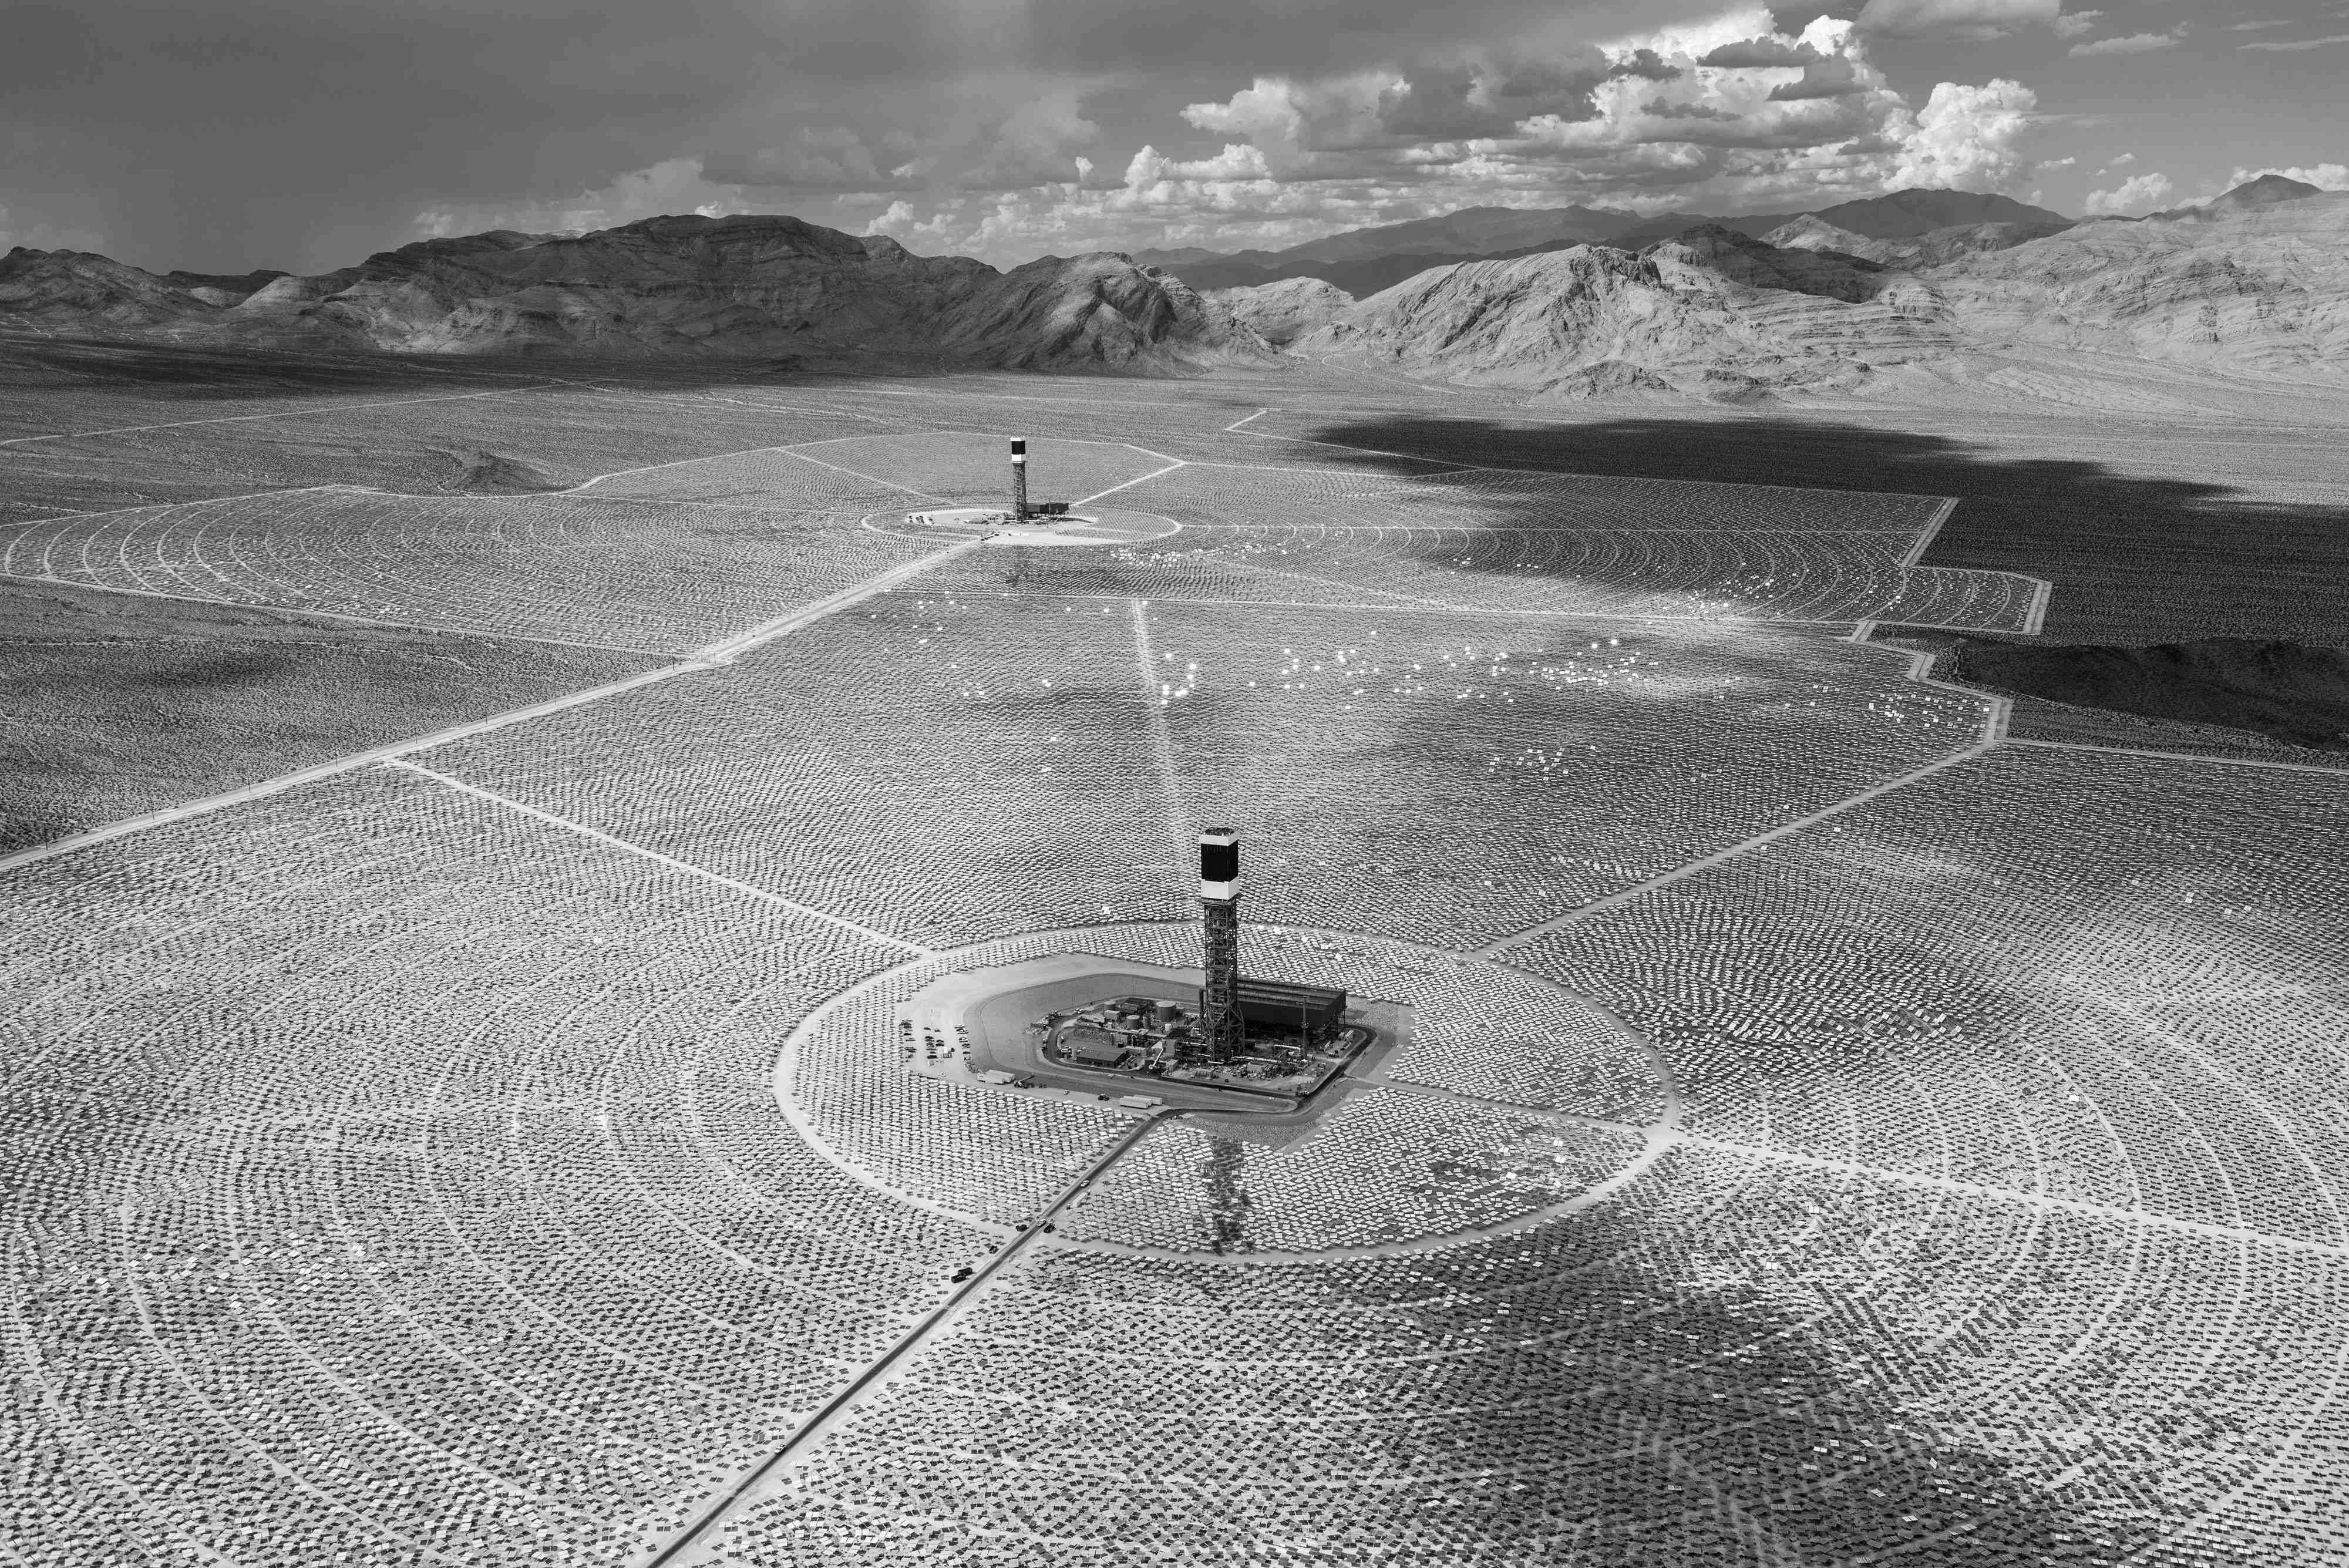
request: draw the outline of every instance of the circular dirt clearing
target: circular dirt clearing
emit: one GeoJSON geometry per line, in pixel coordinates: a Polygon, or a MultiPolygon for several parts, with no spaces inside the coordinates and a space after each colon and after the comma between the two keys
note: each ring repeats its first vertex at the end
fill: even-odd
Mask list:
{"type": "Polygon", "coordinates": [[[863,527],[878,533],[944,541],[983,536],[991,546],[1062,547],[1136,545],[1178,533],[1182,524],[1163,515],[1119,508],[1085,508],[1081,512],[1015,524],[1002,509],[990,507],[939,507],[927,509],[870,514],[862,520],[863,527]]]}
{"type": "Polygon", "coordinates": [[[773,1085],[786,1115],[810,1142],[859,1181],[911,1204],[997,1229],[1024,1223],[1057,1201],[1140,1116],[1157,1125],[1058,1210],[1049,1244],[1268,1262],[1314,1255],[1419,1250],[1519,1228],[1599,1199],[1646,1168],[1668,1144],[1679,1100],[1655,1048],[1602,1009],[1540,978],[1491,961],[1357,934],[1249,927],[1243,960],[1250,975],[1335,987],[1389,1022],[1379,1041],[1307,1103],[1200,1104],[1143,1078],[1091,1085],[1004,1069],[971,1035],[995,971],[1018,978],[1058,953],[1180,973],[1199,965],[1196,926],[1182,923],[1075,929],[1003,940],[922,958],[870,978],[820,1006],[783,1043],[773,1085]],[[1118,1102],[1130,1092],[1169,1103],[1130,1110],[1118,1102]]]}

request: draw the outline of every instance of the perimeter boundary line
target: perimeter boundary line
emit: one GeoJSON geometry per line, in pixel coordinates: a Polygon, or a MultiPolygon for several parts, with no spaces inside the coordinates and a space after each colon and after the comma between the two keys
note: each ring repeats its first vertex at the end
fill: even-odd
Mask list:
{"type": "Polygon", "coordinates": [[[2040,1190],[1991,1186],[1955,1179],[1715,1137],[1675,1129],[1667,1136],[1673,1144],[1746,1157],[1754,1159],[1920,1189],[2013,1202],[2028,1207],[2167,1230],[2209,1238],[2349,1259],[2349,1246],[2286,1236],[2249,1228],[2190,1220],[2144,1210],[2064,1198],[2040,1190]]]}
{"type": "Polygon", "coordinates": [[[707,667],[698,663],[683,663],[645,671],[632,677],[423,736],[392,742],[221,794],[107,825],[0,858],[0,872],[47,860],[141,830],[214,812],[393,759],[404,753],[436,747],[630,691],[667,678],[707,667]]]}
{"type": "Polygon", "coordinates": [[[1926,765],[1837,801],[1823,808],[1626,888],[1604,896],[1549,919],[1506,936],[1474,951],[1475,957],[1495,958],[1509,949],[1538,940],[1553,932],[1612,909],[1840,815],[1853,807],[1909,785],[1946,769],[1980,757],[2005,742],[1986,738],[1926,765]]]}
{"type": "Polygon", "coordinates": [[[2250,1227],[2191,1220],[2142,1209],[2066,1198],[2030,1189],[1992,1185],[1689,1132],[1670,1116],[1653,1123],[1635,1124],[1518,1102],[1497,1100],[1373,1073],[1358,1081],[1410,1094],[1462,1103],[1502,1113],[1649,1137],[1669,1149],[1689,1147],[1894,1185],[1981,1198],[2121,1223],[2138,1224],[2214,1239],[2349,1259],[2349,1245],[2283,1235],[2250,1227]]]}
{"type": "Polygon", "coordinates": [[[554,379],[536,379],[527,384],[460,394],[444,394],[418,398],[338,404],[326,408],[284,409],[264,413],[158,423],[141,426],[49,433],[0,440],[0,448],[54,441],[85,439],[233,422],[244,422],[291,418],[316,418],[353,410],[393,407],[518,395],[552,387],[576,386],[587,384],[554,379]]]}
{"type": "Polygon", "coordinates": [[[251,611],[290,618],[313,618],[370,627],[639,655],[647,658],[674,657],[673,650],[640,648],[497,630],[482,627],[403,620],[240,599],[218,599],[146,589],[83,583],[57,577],[0,570],[0,580],[57,587],[83,593],[120,595],[235,610],[251,611]]]}
{"type": "Polygon", "coordinates": [[[985,541],[959,541],[840,591],[726,641],[706,646],[686,660],[422,736],[390,742],[240,788],[103,826],[0,857],[0,873],[54,858],[141,830],[217,811],[324,779],[473,737],[613,696],[679,675],[722,667],[748,649],[789,633],[881,592],[985,541]]]}
{"type": "Polygon", "coordinates": [[[812,1413],[769,1456],[704,1505],[698,1516],[639,1564],[639,1568],[664,1568],[680,1562],[699,1540],[806,1446],[826,1433],[863,1394],[954,1316],[1034,1239],[1042,1233],[1042,1228],[1165,1116],[1182,1113],[1169,1112],[1142,1116],[1051,1199],[1030,1216],[1028,1229],[1018,1232],[961,1284],[812,1413]]]}
{"type": "Polygon", "coordinates": [[[2041,634],[2054,587],[2051,580],[2022,574],[2014,574],[2025,576],[2033,586],[2032,596],[2025,611],[2023,635],[2036,636],[2041,634]]]}
{"type": "MultiPolygon", "coordinates": [[[[919,499],[935,503],[947,499],[932,493],[925,492],[850,468],[811,456],[792,446],[781,446],[751,451],[774,451],[817,466],[867,481],[919,499]]],[[[820,445],[823,441],[798,443],[803,445],[820,445]]],[[[831,438],[834,440],[869,439],[868,438],[831,438]]]]}
{"type": "Polygon", "coordinates": [[[1904,571],[1916,568],[1919,561],[1936,537],[1959,504],[1957,498],[1944,498],[1909,548],[1898,559],[1898,566],[1904,571]]]}
{"type": "Polygon", "coordinates": [[[784,909],[833,925],[861,938],[905,950],[917,957],[930,955],[936,950],[820,909],[779,894],[672,857],[401,757],[386,759],[384,766],[401,769],[602,845],[616,848],[784,909]]]}
{"type": "MultiPolygon", "coordinates": [[[[1874,619],[1863,619],[1844,640],[1855,646],[1908,659],[1907,678],[1911,682],[1982,704],[1985,713],[1982,739],[1985,743],[2003,742],[2007,738],[2014,700],[2002,694],[1947,680],[1932,674],[1940,655],[1932,651],[1905,649],[1875,640],[1875,634],[1885,625],[1874,619]]],[[[1915,623],[1889,623],[1897,628],[1915,623]]]]}
{"type": "Polygon", "coordinates": [[[1944,769],[1972,759],[2012,742],[2008,733],[2012,699],[1941,681],[1930,674],[1935,656],[1872,641],[1877,621],[1863,618],[1842,641],[1907,660],[1907,678],[1916,684],[1944,691],[1985,705],[1982,735],[1973,744],[1894,779],[1887,781],[1779,826],[1474,950],[1477,957],[1495,958],[1508,950],[1612,909],[1835,816],[1851,807],[1911,784],[1944,769]]]}
{"type": "Polygon", "coordinates": [[[733,637],[696,649],[697,667],[730,664],[741,654],[862,601],[878,596],[953,557],[985,545],[984,536],[957,541],[898,565],[733,637]]]}
{"type": "Polygon", "coordinates": [[[1176,459],[1161,468],[1071,503],[1071,506],[1086,505],[1103,497],[1142,483],[1190,464],[1188,460],[1176,459]]]}

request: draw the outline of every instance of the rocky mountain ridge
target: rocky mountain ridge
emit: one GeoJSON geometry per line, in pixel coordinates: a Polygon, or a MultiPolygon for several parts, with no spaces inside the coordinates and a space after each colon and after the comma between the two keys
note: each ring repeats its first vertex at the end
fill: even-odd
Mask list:
{"type": "MultiPolygon", "coordinates": [[[[1246,286],[1300,276],[1319,277],[1361,297],[1403,281],[1430,266],[1482,259],[1509,259],[1590,243],[1634,252],[1702,224],[1757,237],[1808,219],[1870,242],[1907,241],[1946,230],[2014,232],[2027,237],[2061,229],[2075,220],[2002,196],[1940,189],[1909,189],[1881,197],[1842,202],[1811,213],[1716,216],[1677,211],[1647,216],[1603,208],[1519,209],[1475,207],[1429,219],[1350,231],[1278,251],[1248,250],[1226,254],[1200,249],[1137,252],[1135,260],[1177,272],[1201,290],[1246,286]]],[[[1978,237],[1972,249],[1992,242],[1978,237]]]]}
{"type": "Polygon", "coordinates": [[[0,328],[52,335],[123,335],[170,342],[423,353],[512,352],[756,356],[801,361],[1170,372],[1271,355],[1267,343],[1179,279],[1113,254],[1045,258],[1003,273],[968,257],[918,257],[887,237],[854,236],[784,216],[661,217],[574,237],[502,232],[420,242],[318,276],[254,274],[245,279],[150,274],[98,255],[18,249],[0,258],[0,328]]]}
{"type": "Polygon", "coordinates": [[[1806,214],[1757,237],[1780,248],[1836,252],[1900,270],[1916,270],[1941,265],[1967,254],[2007,248],[2074,227],[2070,219],[2047,223],[2000,222],[1951,225],[1901,238],[1876,238],[1837,227],[1816,214],[1806,214]]]}
{"type": "Polygon", "coordinates": [[[1843,297],[1861,273],[1806,252],[1781,253],[1791,270],[1776,275],[1770,259],[1729,243],[1716,228],[1698,231],[1699,244],[1666,244],[1637,255],[1609,247],[1588,246],[1438,268],[1344,309],[1294,346],[1301,356],[1332,361],[1360,360],[1413,378],[1518,391],[1537,399],[1696,396],[1716,401],[1748,401],[1775,391],[1846,391],[1857,388],[1875,366],[1947,350],[1944,314],[1929,300],[1919,309],[1895,300],[1843,297]],[[1870,357],[1828,348],[1827,339],[1867,344],[1870,357]],[[1837,306],[1832,332],[1815,325],[1828,305],[1837,306]]]}
{"type": "Polygon", "coordinates": [[[1979,254],[1918,273],[1979,339],[2167,363],[2218,374],[2349,386],[2349,193],[2311,190],[2307,195],[2138,220],[2099,220],[2006,250],[1979,254]]]}
{"type": "Polygon", "coordinates": [[[1194,247],[1170,252],[1135,252],[1137,262],[1171,267],[1206,263],[1251,265],[1272,272],[1300,262],[1353,263],[1391,255],[1432,255],[1489,254],[1539,246],[1602,242],[1648,221],[1629,211],[1572,205],[1554,210],[1472,206],[1437,216],[1352,230],[1276,251],[1248,250],[1226,254],[1194,247]]]}
{"type": "MultiPolygon", "coordinates": [[[[2167,218],[2100,220],[2014,239],[2021,223],[1961,226],[1906,240],[1877,240],[1807,217],[1758,239],[1716,224],[1699,225],[1637,254],[1593,246],[1446,265],[1350,305],[1314,299],[1323,325],[1294,339],[1294,353],[1464,386],[1505,387],[1538,398],[1670,394],[1743,401],[1774,393],[1905,395],[1968,380],[1998,353],[2087,353],[2233,376],[2349,386],[2349,194],[2310,191],[2167,218]]],[[[1254,307],[1247,289],[1214,296],[1243,317],[1254,307]]]]}
{"type": "Polygon", "coordinates": [[[1206,297],[1230,310],[1236,319],[1276,348],[1284,348],[1324,326],[1355,303],[1351,296],[1323,280],[1308,275],[1246,288],[1212,291],[1206,297]]]}
{"type": "MultiPolygon", "coordinates": [[[[1387,373],[1547,397],[1648,396],[1745,400],[1774,394],[1900,397],[2003,385],[1996,356],[2032,356],[2126,379],[2129,365],[2158,360],[2178,371],[2349,386],[2349,198],[2270,178],[2189,213],[2048,225],[1998,218],[1886,238],[1804,214],[1759,236],[1723,223],[1696,223],[1638,250],[1590,244],[1426,266],[1360,299],[1315,277],[1200,293],[1174,274],[1113,253],[1045,258],[1003,273],[970,258],[916,256],[887,238],[851,235],[784,217],[660,218],[575,237],[500,233],[422,242],[317,276],[154,275],[94,254],[17,250],[0,259],[0,331],[182,344],[433,354],[502,353],[758,358],[782,366],[1186,373],[1220,365],[1361,361],[1387,373]]],[[[1875,227],[1945,216],[1945,206],[1912,203],[1875,227]]]]}

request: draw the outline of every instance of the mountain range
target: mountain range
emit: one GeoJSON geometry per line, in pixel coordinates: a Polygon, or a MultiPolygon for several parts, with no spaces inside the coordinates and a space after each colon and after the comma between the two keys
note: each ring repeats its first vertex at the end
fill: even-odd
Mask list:
{"type": "Polygon", "coordinates": [[[2002,196],[1958,191],[1910,189],[1878,197],[1839,203],[1807,213],[1785,213],[1724,217],[1680,211],[1645,217],[1628,212],[1578,206],[1557,209],[1466,208],[1444,216],[1346,232],[1279,251],[1247,250],[1227,254],[1199,249],[1134,252],[1136,262],[1174,271],[1202,290],[1253,286],[1301,276],[1318,277],[1359,296],[1382,290],[1433,265],[1496,257],[1506,259],[1590,244],[1634,252],[1703,223],[1760,237],[1806,216],[1872,240],[1900,240],[1944,230],[2002,224],[2032,237],[2070,225],[2071,218],[2002,196]]]}
{"type": "Polygon", "coordinates": [[[1208,297],[1274,337],[1262,299],[1277,295],[1288,352],[1306,358],[1543,398],[1651,395],[1741,400],[1774,394],[1941,395],[1957,383],[2013,372],[2007,359],[2059,358],[2071,367],[2147,360],[2219,374],[2349,388],[2349,195],[2271,177],[2203,207],[2143,219],[2099,219],[2054,228],[2011,220],[1932,228],[1909,238],[1873,238],[1806,213],[1759,238],[1722,223],[1701,223],[1638,252],[1589,244],[1436,265],[1361,301],[1299,294],[1300,280],[1211,292],[1208,297]]]}
{"type": "MultiPolygon", "coordinates": [[[[2189,371],[2349,385],[2349,197],[2271,175],[2199,207],[2137,219],[2067,220],[1997,197],[1918,192],[1789,216],[1758,235],[1759,217],[1692,223],[1650,243],[1579,243],[1448,262],[1441,252],[1378,256],[1408,275],[1361,297],[1313,275],[1203,291],[1198,272],[1111,253],[1040,259],[1005,272],[968,258],[916,256],[888,238],[850,235],[783,216],[661,217],[578,236],[496,233],[418,243],[321,275],[153,274],[86,252],[16,250],[0,258],[0,333],[196,345],[398,353],[756,358],[771,366],[915,371],[962,368],[1184,375],[1233,364],[1271,369],[1316,361],[1541,399],[1587,397],[1941,396],[1959,384],[1998,386],[2016,356],[2062,359],[2072,380],[2153,359],[2189,371]]],[[[1372,232],[1365,244],[1510,234],[1488,210],[1372,232]]]]}
{"type": "Polygon", "coordinates": [[[1112,254],[1044,258],[1004,273],[968,257],[918,257],[887,237],[854,236],[785,216],[660,217],[574,237],[502,232],[418,243],[321,275],[152,274],[89,253],[14,250],[0,259],[0,329],[57,336],[126,336],[173,343],[424,353],[536,351],[631,356],[754,355],[790,363],[1175,372],[1270,354],[1265,343],[1180,280],[1112,254]]]}

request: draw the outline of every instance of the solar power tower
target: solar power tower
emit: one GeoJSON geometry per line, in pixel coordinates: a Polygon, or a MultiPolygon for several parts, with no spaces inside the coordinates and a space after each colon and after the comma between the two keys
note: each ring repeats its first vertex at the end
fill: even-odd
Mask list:
{"type": "Polygon", "coordinates": [[[1010,438],[1010,456],[1014,517],[1016,521],[1025,521],[1030,513],[1027,487],[1027,442],[1025,438],[1010,438]]]}
{"type": "Polygon", "coordinates": [[[1238,927],[1238,835],[1231,828],[1212,828],[1199,834],[1200,899],[1203,910],[1204,982],[1200,1001],[1200,1044],[1205,1054],[1215,1061],[1229,1061],[1240,1052],[1244,1033],[1239,994],[1238,927]]]}

